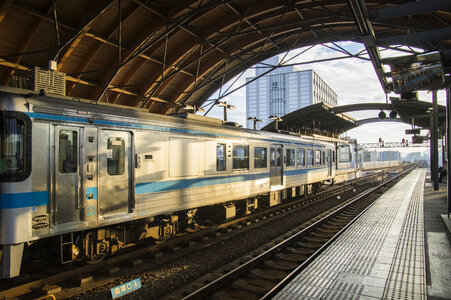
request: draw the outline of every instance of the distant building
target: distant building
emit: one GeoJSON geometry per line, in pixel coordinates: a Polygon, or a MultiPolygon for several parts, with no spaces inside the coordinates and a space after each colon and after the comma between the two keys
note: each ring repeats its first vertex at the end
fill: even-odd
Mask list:
{"type": "MultiPolygon", "coordinates": [[[[246,78],[246,81],[251,83],[246,85],[246,118],[255,117],[263,121],[257,124],[257,129],[260,129],[272,121],[268,117],[273,116],[281,117],[293,111],[316,103],[323,102],[333,106],[337,106],[337,95],[313,70],[297,71],[291,66],[278,68],[256,80],[251,82],[255,77],[246,78]]],[[[256,73],[256,77],[266,72],[272,68],[267,65],[278,65],[278,57],[276,56],[257,64],[256,73]]],[[[247,128],[253,128],[253,121],[247,121],[247,128]]]]}
{"type": "MultiPolygon", "coordinates": [[[[413,162],[423,162],[425,167],[428,166],[429,166],[430,158],[429,153],[427,152],[410,152],[412,153],[408,153],[404,159],[404,161],[408,163],[413,162]]],[[[442,161],[440,157],[441,157],[441,153],[439,151],[439,165],[440,167],[442,165],[442,161]]]]}
{"type": "Polygon", "coordinates": [[[383,151],[378,153],[378,157],[379,161],[397,161],[401,160],[401,155],[399,151],[383,151]]]}
{"type": "Polygon", "coordinates": [[[377,162],[378,160],[378,154],[376,150],[372,150],[374,151],[364,151],[364,162],[377,162]]]}

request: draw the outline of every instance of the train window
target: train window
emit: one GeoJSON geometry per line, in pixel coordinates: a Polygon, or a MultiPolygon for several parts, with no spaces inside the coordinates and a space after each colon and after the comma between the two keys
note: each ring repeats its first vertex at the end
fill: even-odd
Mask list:
{"type": "Polygon", "coordinates": [[[334,151],[332,152],[333,156],[332,154],[333,158],[333,162],[336,162],[336,152],[334,151]]]}
{"type": "Polygon", "coordinates": [[[233,169],[249,169],[249,147],[247,146],[233,146],[233,169]]]}
{"type": "Polygon", "coordinates": [[[312,166],[314,163],[314,150],[308,149],[307,152],[307,166],[312,166]]]}
{"type": "Polygon", "coordinates": [[[59,143],[58,147],[59,157],[59,173],[76,173],[78,168],[78,134],[76,131],[64,130],[59,130],[59,143]]]}
{"type": "Polygon", "coordinates": [[[22,113],[16,112],[0,111],[0,181],[6,182],[21,181],[26,179],[29,175],[31,171],[31,123],[28,117],[22,113]]]}
{"type": "Polygon", "coordinates": [[[286,149],[286,166],[295,166],[295,150],[293,149],[286,149]]]}
{"type": "Polygon", "coordinates": [[[255,147],[254,150],[254,168],[266,168],[267,166],[267,148],[263,147],[255,147]]]}
{"type": "Polygon", "coordinates": [[[226,144],[217,144],[216,149],[216,170],[219,171],[226,171],[226,144]]]}
{"type": "Polygon", "coordinates": [[[322,164],[325,164],[326,162],[326,158],[325,153],[326,152],[322,151],[322,164]]]}
{"type": "Polygon", "coordinates": [[[305,166],[305,150],[303,149],[297,149],[297,165],[298,167],[302,167],[305,166]]]}
{"type": "Polygon", "coordinates": [[[109,137],[107,143],[107,169],[109,175],[122,175],[125,171],[125,142],[123,138],[117,137],[109,137]]]}
{"type": "Polygon", "coordinates": [[[315,163],[316,165],[320,165],[321,163],[321,152],[320,150],[316,150],[315,153],[315,163]]]}
{"type": "Polygon", "coordinates": [[[283,155],[282,148],[278,147],[273,148],[272,146],[270,156],[271,154],[270,161],[270,166],[273,167],[281,167],[282,165],[282,159],[283,155]]]}

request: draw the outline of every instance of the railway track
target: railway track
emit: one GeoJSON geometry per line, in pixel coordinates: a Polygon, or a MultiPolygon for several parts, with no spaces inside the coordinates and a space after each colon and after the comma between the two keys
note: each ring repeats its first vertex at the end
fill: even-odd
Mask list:
{"type": "Polygon", "coordinates": [[[0,299],[21,298],[31,298],[55,294],[60,298],[67,298],[89,289],[103,285],[123,275],[137,274],[157,265],[166,263],[178,257],[184,256],[228,239],[251,227],[260,225],[278,218],[283,218],[284,214],[296,212],[306,206],[323,200],[329,197],[336,197],[352,190],[358,185],[385,176],[385,173],[378,173],[327,189],[310,197],[297,200],[234,220],[217,226],[204,227],[198,232],[182,235],[161,245],[141,246],[135,250],[105,260],[95,265],[78,266],[71,270],[52,271],[56,274],[42,276],[42,278],[13,286],[0,292],[0,299]]]}
{"type": "Polygon", "coordinates": [[[258,254],[250,255],[247,261],[243,259],[231,263],[237,267],[225,267],[210,275],[200,279],[189,286],[185,287],[170,295],[166,299],[182,299],[186,300],[197,299],[270,299],[280,291],[282,287],[298,274],[371,206],[374,200],[368,205],[366,198],[413,169],[409,169],[386,181],[358,195],[340,207],[324,214],[318,218],[310,225],[289,235],[282,241],[258,254]]]}

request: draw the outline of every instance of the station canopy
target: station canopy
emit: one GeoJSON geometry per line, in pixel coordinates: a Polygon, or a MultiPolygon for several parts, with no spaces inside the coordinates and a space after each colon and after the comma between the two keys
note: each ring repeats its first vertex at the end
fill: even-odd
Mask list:
{"type": "MultiPolygon", "coordinates": [[[[404,123],[409,124],[415,127],[423,129],[431,129],[431,113],[433,106],[430,102],[422,101],[410,101],[404,102],[392,97],[391,102],[394,109],[398,114],[400,118],[404,123]]],[[[442,105],[437,105],[438,111],[438,125],[440,130],[444,130],[446,127],[446,107],[442,105]]]]}
{"type": "Polygon", "coordinates": [[[276,121],[271,122],[261,129],[265,131],[277,131],[284,132],[284,131],[302,134],[303,135],[311,135],[315,134],[337,138],[336,137],[343,133],[358,126],[356,120],[344,114],[335,114],[331,109],[332,107],[324,103],[317,103],[294,111],[282,117],[282,120],[278,122],[276,130],[276,121]]]}

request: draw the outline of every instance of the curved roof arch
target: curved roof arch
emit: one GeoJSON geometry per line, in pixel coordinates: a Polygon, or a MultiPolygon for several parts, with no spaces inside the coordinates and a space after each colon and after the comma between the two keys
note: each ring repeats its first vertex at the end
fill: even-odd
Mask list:
{"type": "Polygon", "coordinates": [[[264,1],[240,0],[182,0],[178,1],[154,0],[96,0],[68,1],[36,0],[5,0],[0,8],[0,84],[9,84],[12,76],[35,66],[46,68],[49,60],[57,60],[57,70],[67,74],[66,94],[70,96],[146,108],[150,111],[165,114],[178,111],[186,103],[200,105],[226,82],[253,65],[265,59],[292,49],[329,42],[344,41],[364,42],[366,46],[371,45],[362,24],[371,24],[370,28],[374,34],[375,42],[388,47],[400,40],[407,44],[427,50],[442,50],[445,58],[445,69],[451,66],[449,30],[451,22],[450,1],[435,0],[433,5],[427,1],[347,0],[288,1],[284,0],[264,1]],[[364,9],[356,15],[355,4],[364,3],[364,9]]]}

